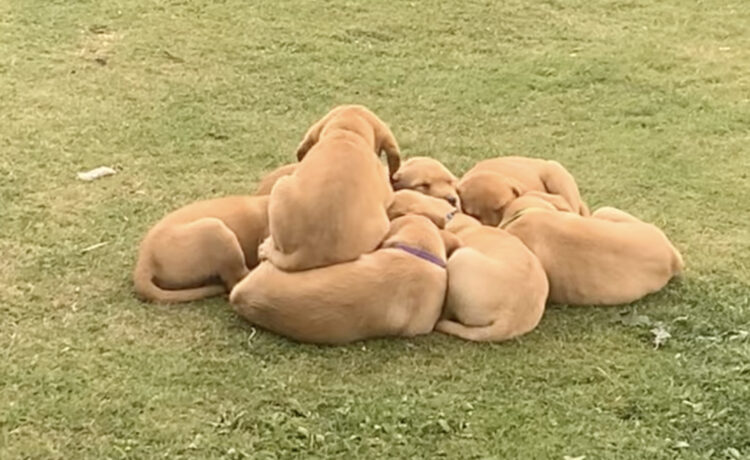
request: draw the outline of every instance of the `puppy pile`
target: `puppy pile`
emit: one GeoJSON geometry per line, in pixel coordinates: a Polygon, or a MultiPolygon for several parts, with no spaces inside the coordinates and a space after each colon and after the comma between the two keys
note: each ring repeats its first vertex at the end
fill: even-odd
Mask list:
{"type": "Polygon", "coordinates": [[[282,166],[264,177],[254,196],[233,196],[196,202],[170,213],[149,230],[141,243],[133,276],[136,293],[145,300],[164,303],[185,302],[230,292],[229,299],[237,312],[251,323],[299,341],[332,344],[386,336],[414,336],[435,330],[474,341],[502,341],[527,333],[537,326],[547,304],[606,305],[632,302],[665,286],[683,267],[682,257],[660,229],[616,208],[605,207],[590,213],[571,174],[559,162],[523,157],[504,157],[480,161],[459,180],[434,158],[416,157],[401,163],[398,143],[388,126],[364,106],[346,105],[335,108],[308,129],[296,152],[298,163],[282,166]],[[387,170],[379,158],[381,152],[387,157],[387,170]]]}

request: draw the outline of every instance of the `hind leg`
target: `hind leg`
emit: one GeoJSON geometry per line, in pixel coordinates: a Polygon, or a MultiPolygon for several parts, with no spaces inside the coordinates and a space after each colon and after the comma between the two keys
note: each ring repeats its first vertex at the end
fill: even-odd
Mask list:
{"type": "Polygon", "coordinates": [[[301,250],[296,251],[289,254],[281,252],[276,246],[273,239],[270,235],[260,246],[258,250],[258,258],[260,262],[267,261],[279,269],[285,271],[294,271],[305,270],[310,268],[314,268],[315,264],[310,263],[314,261],[309,257],[305,256],[301,250]]]}
{"type": "Polygon", "coordinates": [[[163,286],[174,289],[199,286],[212,278],[219,277],[229,290],[249,272],[245,264],[244,254],[235,234],[218,218],[203,218],[191,223],[173,228],[161,239],[162,252],[155,257],[160,272],[157,277],[163,286]]]}

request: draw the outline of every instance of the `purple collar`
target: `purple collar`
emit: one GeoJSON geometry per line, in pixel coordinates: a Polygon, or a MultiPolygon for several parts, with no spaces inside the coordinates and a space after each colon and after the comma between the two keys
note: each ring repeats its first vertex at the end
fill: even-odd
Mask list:
{"type": "Polygon", "coordinates": [[[442,268],[446,268],[446,264],[443,260],[431,253],[422,249],[400,243],[397,243],[390,247],[402,250],[406,252],[424,260],[432,263],[442,268]]]}

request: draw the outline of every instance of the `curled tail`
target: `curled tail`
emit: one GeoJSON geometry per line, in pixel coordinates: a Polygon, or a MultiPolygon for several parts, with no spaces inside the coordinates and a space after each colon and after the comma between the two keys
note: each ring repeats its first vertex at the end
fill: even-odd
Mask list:
{"type": "Polygon", "coordinates": [[[218,295],[226,292],[226,288],[221,284],[203,286],[199,287],[173,290],[168,289],[164,289],[155,284],[153,279],[154,277],[149,263],[146,257],[139,256],[133,275],[134,286],[136,294],[143,300],[161,303],[172,303],[187,302],[218,295]]]}
{"type": "Polygon", "coordinates": [[[450,320],[441,320],[435,325],[435,330],[447,334],[457,336],[463,339],[473,341],[492,341],[497,342],[510,339],[521,334],[514,334],[508,329],[507,325],[497,320],[489,325],[476,327],[466,326],[458,322],[450,320]]]}

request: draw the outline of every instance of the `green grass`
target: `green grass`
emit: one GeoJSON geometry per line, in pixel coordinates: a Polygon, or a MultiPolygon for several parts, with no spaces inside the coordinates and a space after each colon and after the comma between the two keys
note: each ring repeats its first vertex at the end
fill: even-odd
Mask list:
{"type": "Polygon", "coordinates": [[[750,337],[750,209],[750,10],[744,0],[463,1],[381,2],[286,0],[276,2],[119,0],[115,2],[15,0],[0,3],[0,307],[0,458],[565,458],[737,458],[750,456],[750,337]],[[663,227],[683,252],[688,268],[684,279],[633,305],[613,308],[549,308],[537,331],[509,344],[473,344],[436,334],[412,340],[377,340],[337,348],[300,345],[253,328],[235,316],[223,298],[168,308],[135,301],[129,278],[138,241],[149,226],[171,209],[199,198],[251,191],[263,172],[288,160],[306,128],[333,105],[346,102],[365,103],[391,124],[406,156],[432,154],[460,174],[480,158],[517,154],[558,159],[574,173],[589,204],[618,206],[663,227]],[[655,350],[649,326],[620,321],[624,312],[636,312],[664,325],[673,335],[664,347],[655,350]],[[118,175],[91,183],[76,181],[74,173],[102,165],[116,167],[118,175]],[[87,252],[81,250],[102,241],[107,245],[87,252]]]}

